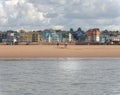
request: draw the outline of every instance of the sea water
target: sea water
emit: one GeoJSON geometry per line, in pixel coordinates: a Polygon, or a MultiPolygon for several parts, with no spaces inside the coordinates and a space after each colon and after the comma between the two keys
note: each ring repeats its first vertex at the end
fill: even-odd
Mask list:
{"type": "Polygon", "coordinates": [[[120,58],[42,58],[38,59],[1,59],[0,62],[0,95],[120,95],[120,58]]]}

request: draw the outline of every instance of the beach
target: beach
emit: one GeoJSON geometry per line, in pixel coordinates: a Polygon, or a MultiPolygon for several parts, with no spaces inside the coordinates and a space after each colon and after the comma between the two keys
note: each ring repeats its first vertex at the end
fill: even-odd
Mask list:
{"type": "Polygon", "coordinates": [[[0,45],[0,58],[36,58],[57,57],[78,57],[82,58],[87,57],[120,57],[120,46],[118,45],[68,45],[65,49],[64,45],[60,45],[58,48],[56,45],[0,45]]]}

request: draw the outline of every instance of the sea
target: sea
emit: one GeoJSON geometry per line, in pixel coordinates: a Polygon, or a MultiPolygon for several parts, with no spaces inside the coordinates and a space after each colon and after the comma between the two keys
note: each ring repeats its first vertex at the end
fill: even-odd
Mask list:
{"type": "Polygon", "coordinates": [[[3,58],[4,59],[0,59],[0,95],[120,95],[120,58],[32,58],[34,59],[28,58],[19,58],[13,59],[11,58],[7,59],[3,58]]]}

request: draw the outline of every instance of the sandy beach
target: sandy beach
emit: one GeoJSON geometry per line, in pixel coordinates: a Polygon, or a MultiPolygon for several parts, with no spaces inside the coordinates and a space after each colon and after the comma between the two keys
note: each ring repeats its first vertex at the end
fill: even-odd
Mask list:
{"type": "Polygon", "coordinates": [[[118,45],[112,45],[114,46],[110,45],[68,45],[67,49],[66,47],[65,49],[63,45],[62,47],[62,45],[58,47],[55,45],[0,45],[0,58],[33,58],[50,57],[120,57],[120,46],[118,45]]]}

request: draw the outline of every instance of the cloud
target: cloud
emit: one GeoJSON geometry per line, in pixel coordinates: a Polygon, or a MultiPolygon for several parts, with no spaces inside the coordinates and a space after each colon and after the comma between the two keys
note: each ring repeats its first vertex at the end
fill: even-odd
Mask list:
{"type": "Polygon", "coordinates": [[[0,9],[1,15],[0,13],[1,22],[2,22],[1,24],[6,26],[7,27],[14,27],[12,28],[16,27],[16,28],[18,27],[35,26],[39,24],[45,23],[49,23],[49,20],[44,18],[46,17],[45,16],[46,14],[40,11],[38,11],[38,10],[33,4],[28,2],[24,0],[11,0],[7,1],[2,2],[2,4],[1,4],[0,9]]]}
{"type": "Polygon", "coordinates": [[[60,30],[64,29],[64,26],[58,25],[54,25],[56,26],[51,27],[56,30],[59,30],[62,29],[60,30]]]}
{"type": "Polygon", "coordinates": [[[111,18],[118,17],[120,15],[120,11],[117,9],[120,8],[120,6],[118,0],[113,1],[115,2],[108,0],[104,0],[104,2],[100,0],[90,0],[92,1],[84,0],[85,1],[81,0],[82,1],[77,4],[75,4],[73,3],[71,7],[67,7],[66,10],[67,10],[65,14],[65,17],[68,18],[68,17],[72,19],[72,18],[75,19],[75,18],[78,19],[94,19],[98,18],[96,19],[103,18],[111,18]]]}
{"type": "Polygon", "coordinates": [[[0,22],[3,22],[1,23],[0,24],[1,25],[3,25],[8,22],[7,21],[6,13],[4,11],[2,4],[0,4],[0,22]]]}
{"type": "Polygon", "coordinates": [[[102,29],[105,29],[109,27],[109,29],[118,29],[120,30],[119,26],[120,26],[119,22],[120,20],[120,10],[119,12],[120,6],[120,0],[103,0],[105,1],[99,0],[2,0],[2,2],[0,2],[0,21],[3,23],[0,23],[1,26],[0,29],[8,29],[6,28],[11,27],[14,29],[22,27],[30,29],[43,29],[47,28],[56,27],[56,25],[60,25],[61,26],[65,29],[73,28],[77,29],[76,28],[80,27],[86,30],[86,29],[91,28],[98,27],[102,29]]]}

